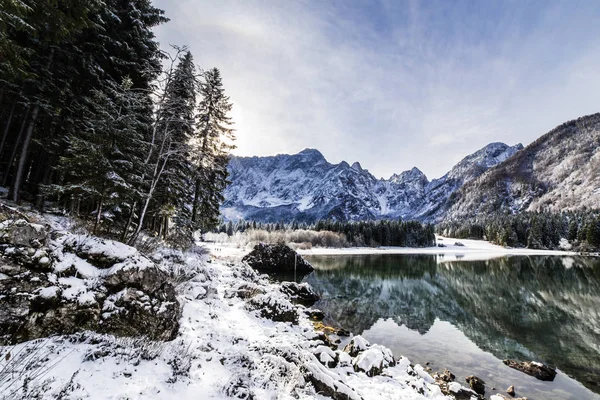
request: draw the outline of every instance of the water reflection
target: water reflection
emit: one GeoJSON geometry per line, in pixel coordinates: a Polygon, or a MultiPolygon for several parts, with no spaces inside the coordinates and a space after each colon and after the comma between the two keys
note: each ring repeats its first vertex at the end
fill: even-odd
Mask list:
{"type": "MultiPolygon", "coordinates": [[[[382,344],[402,347],[399,338],[409,343],[423,361],[434,361],[425,357],[427,353],[435,353],[435,340],[444,340],[462,351],[466,349],[464,341],[459,340],[447,329],[431,333],[432,329],[444,321],[476,346],[481,354],[473,359],[475,364],[484,364],[485,352],[494,359],[494,365],[501,359],[538,360],[555,366],[595,392],[600,393],[600,264],[597,259],[578,257],[506,257],[483,261],[460,261],[438,262],[444,258],[428,255],[371,255],[367,256],[321,256],[308,259],[318,269],[305,279],[324,297],[317,305],[333,319],[352,331],[375,337],[383,335],[382,344]],[[398,328],[419,333],[413,341],[398,328]]],[[[582,391],[579,398],[600,398],[574,383],[566,391],[582,391]]],[[[473,367],[463,362],[455,362],[449,355],[436,358],[455,364],[457,368],[473,367]]],[[[577,398],[552,394],[545,392],[546,398],[577,398]]],[[[565,383],[558,382],[551,387],[564,391],[565,383]]],[[[535,392],[547,389],[533,389],[537,382],[526,384],[535,392]]],[[[498,375],[498,371],[485,370],[486,375],[498,375]]],[[[399,348],[400,354],[412,355],[399,348]]]]}

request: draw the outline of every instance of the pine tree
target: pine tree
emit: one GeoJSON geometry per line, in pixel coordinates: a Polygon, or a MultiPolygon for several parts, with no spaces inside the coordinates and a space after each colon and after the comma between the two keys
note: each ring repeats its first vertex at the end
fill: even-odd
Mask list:
{"type": "Polygon", "coordinates": [[[61,169],[67,176],[67,184],[50,186],[50,190],[85,200],[90,200],[96,204],[94,232],[100,222],[103,212],[109,207],[119,210],[131,203],[138,197],[140,180],[145,145],[144,138],[148,125],[145,110],[145,94],[131,88],[132,84],[131,80],[124,80],[123,84],[112,89],[108,87],[103,91],[95,91],[91,99],[81,106],[82,119],[78,133],[69,136],[67,154],[61,158],[61,169]]]}
{"type": "MultiPolygon", "coordinates": [[[[174,222],[174,238],[179,241],[190,240],[193,231],[191,221],[191,204],[193,200],[194,168],[191,159],[195,144],[194,137],[196,132],[195,121],[196,95],[199,85],[191,53],[187,50],[180,58],[171,78],[168,82],[165,89],[165,103],[157,117],[159,132],[166,132],[170,135],[172,154],[168,159],[156,196],[158,204],[157,216],[167,222],[171,218],[174,222]]],[[[170,229],[163,229],[163,236],[167,238],[170,229]]]]}
{"type": "Polygon", "coordinates": [[[199,147],[195,158],[196,172],[195,189],[192,212],[192,220],[196,228],[206,231],[215,225],[219,212],[219,207],[223,199],[223,192],[228,183],[227,178],[228,174],[227,169],[230,151],[234,148],[234,131],[231,127],[232,121],[228,114],[232,108],[229,97],[225,95],[221,77],[218,68],[213,68],[205,73],[205,81],[201,88],[202,99],[199,105],[197,119],[198,119],[199,147]]]}

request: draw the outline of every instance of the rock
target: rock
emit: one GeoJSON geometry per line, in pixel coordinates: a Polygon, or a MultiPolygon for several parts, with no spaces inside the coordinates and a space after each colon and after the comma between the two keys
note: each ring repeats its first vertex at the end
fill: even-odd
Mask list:
{"type": "Polygon", "coordinates": [[[364,372],[367,376],[372,377],[381,374],[385,368],[395,366],[396,363],[393,357],[391,350],[379,345],[374,345],[366,350],[360,352],[358,356],[354,359],[353,364],[354,370],[357,372],[364,372]]]}
{"type": "Polygon", "coordinates": [[[543,364],[538,362],[532,361],[517,362],[512,360],[503,360],[504,364],[514,369],[518,370],[527,374],[533,376],[538,379],[544,381],[553,381],[556,375],[556,369],[543,364]]]}
{"type": "Polygon", "coordinates": [[[506,391],[510,396],[514,397],[515,395],[515,389],[513,385],[511,385],[506,391]]]}
{"type": "MultiPolygon", "coordinates": [[[[144,336],[156,340],[171,340],[177,334],[181,310],[168,274],[137,252],[134,248],[112,241],[87,236],[84,244],[74,245],[82,236],[68,234],[53,236],[44,226],[26,223],[14,224],[21,229],[18,234],[4,235],[2,240],[11,242],[0,245],[1,266],[0,271],[3,277],[0,281],[0,345],[25,341],[57,334],[70,334],[85,330],[124,336],[144,336]],[[95,255],[98,250],[108,253],[119,251],[119,257],[113,257],[115,264],[108,266],[108,258],[104,258],[102,274],[96,268],[77,255],[81,249],[95,255]],[[50,247],[34,248],[30,244],[21,245],[33,238],[50,247]]],[[[0,231],[6,233],[5,223],[0,223],[0,231]]]]}
{"type": "Polygon", "coordinates": [[[337,330],[336,333],[339,336],[346,337],[350,336],[351,333],[348,331],[344,329],[341,328],[337,330]]]}
{"type": "Polygon", "coordinates": [[[439,379],[440,379],[445,382],[451,382],[455,380],[455,375],[449,370],[447,369],[446,368],[442,374],[438,374],[439,379]]]}
{"type": "Polygon", "coordinates": [[[240,285],[235,293],[236,296],[242,299],[246,300],[251,298],[257,295],[266,293],[260,286],[251,282],[247,282],[249,283],[244,283],[240,285]]]}
{"type": "Polygon", "coordinates": [[[339,359],[337,354],[329,347],[324,345],[320,345],[315,350],[314,348],[313,353],[321,363],[329,368],[334,368],[337,364],[339,359]]]}
{"type": "Polygon", "coordinates": [[[298,274],[306,274],[313,271],[313,267],[292,249],[284,244],[257,244],[252,251],[241,260],[246,263],[251,267],[263,273],[294,273],[295,269],[298,274]]]}
{"type": "Polygon", "coordinates": [[[305,314],[313,321],[322,321],[325,317],[325,315],[321,310],[309,308],[304,311],[305,314]]]}
{"type": "Polygon", "coordinates": [[[527,397],[511,398],[499,393],[491,396],[490,395],[490,400],[528,400],[528,398],[527,397]]]}
{"type": "Polygon", "coordinates": [[[356,357],[362,351],[366,350],[370,347],[370,343],[360,335],[358,335],[353,337],[343,350],[343,351],[347,353],[352,357],[356,357]]]}
{"type": "Polygon", "coordinates": [[[315,361],[316,362],[308,362],[301,366],[301,370],[306,380],[312,384],[318,394],[337,400],[364,400],[354,390],[346,385],[336,373],[328,369],[324,366],[315,361]]]}
{"type": "Polygon", "coordinates": [[[309,307],[316,303],[320,298],[312,289],[309,284],[305,283],[298,284],[294,282],[281,282],[281,291],[289,296],[293,302],[309,307]]]}
{"type": "Polygon", "coordinates": [[[472,375],[465,378],[466,382],[469,384],[470,388],[478,394],[483,395],[485,394],[485,382],[481,379],[473,375],[472,375]]]}
{"type": "Polygon", "coordinates": [[[439,386],[441,391],[444,395],[449,396],[457,400],[466,400],[479,399],[484,398],[471,389],[465,388],[459,382],[454,382],[456,376],[447,369],[445,369],[443,373],[439,373],[434,374],[435,384],[439,386]]]}
{"type": "Polygon", "coordinates": [[[7,220],[0,223],[0,242],[10,244],[16,246],[29,246],[38,248],[46,244],[49,235],[47,226],[31,223],[23,219],[17,220],[7,220]]]}
{"type": "Polygon", "coordinates": [[[146,335],[155,340],[173,340],[178,333],[180,313],[179,304],[169,293],[161,293],[171,301],[166,301],[150,296],[145,292],[134,288],[127,288],[118,293],[111,295],[104,301],[102,311],[102,319],[97,329],[98,331],[123,336],[135,336],[146,335]]]}
{"type": "Polygon", "coordinates": [[[259,294],[250,299],[247,304],[248,309],[253,310],[259,310],[261,317],[270,319],[277,322],[290,322],[294,324],[298,324],[299,317],[297,309],[292,303],[284,299],[271,296],[267,294],[259,294]]]}
{"type": "Polygon", "coordinates": [[[456,400],[467,400],[478,399],[483,398],[471,389],[467,389],[457,382],[449,382],[451,383],[442,382],[440,388],[443,394],[450,396],[456,400]]]}
{"type": "Polygon", "coordinates": [[[160,292],[160,296],[174,298],[174,288],[168,282],[168,278],[167,274],[154,265],[147,267],[145,266],[139,267],[132,264],[113,269],[110,274],[105,277],[104,284],[111,293],[115,293],[127,288],[132,288],[139,289],[149,294],[160,292]]]}

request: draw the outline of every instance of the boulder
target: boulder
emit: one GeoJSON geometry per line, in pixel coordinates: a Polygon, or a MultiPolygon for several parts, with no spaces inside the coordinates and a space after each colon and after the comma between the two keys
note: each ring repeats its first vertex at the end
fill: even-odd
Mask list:
{"type": "Polygon", "coordinates": [[[451,382],[447,383],[443,381],[440,387],[443,394],[448,395],[457,400],[464,400],[481,399],[484,398],[471,389],[463,387],[460,383],[456,382],[451,382]]]}
{"type": "Polygon", "coordinates": [[[146,292],[132,288],[127,288],[115,294],[109,296],[103,303],[102,318],[97,329],[100,332],[109,333],[119,336],[135,336],[146,335],[155,340],[173,340],[178,332],[180,314],[179,303],[170,295],[171,287],[167,291],[160,294],[166,301],[150,295],[146,292]]]}
{"type": "Polygon", "coordinates": [[[370,347],[370,343],[360,335],[355,335],[350,341],[344,348],[343,351],[347,353],[352,357],[356,357],[361,352],[366,350],[370,347]]]}
{"type": "Polygon", "coordinates": [[[391,350],[379,345],[374,345],[366,350],[360,352],[353,362],[353,367],[356,372],[364,372],[367,376],[372,377],[381,374],[385,368],[391,367],[397,365],[393,357],[391,350]]]}
{"type": "Polygon", "coordinates": [[[301,304],[307,307],[314,305],[320,298],[312,289],[309,284],[305,283],[300,284],[293,282],[281,282],[281,291],[285,294],[289,296],[292,301],[296,303],[301,304]]]}
{"type": "Polygon", "coordinates": [[[297,307],[287,300],[280,297],[272,296],[268,294],[259,294],[249,299],[246,307],[250,310],[258,310],[261,317],[269,319],[276,322],[290,322],[294,324],[297,324],[299,320],[299,315],[297,309],[297,307]]]}
{"type": "Polygon", "coordinates": [[[0,224],[0,233],[3,243],[0,248],[0,345],[25,341],[57,334],[70,334],[85,330],[90,330],[122,336],[145,336],[157,340],[171,340],[177,334],[181,312],[173,287],[169,282],[169,275],[134,249],[120,243],[88,236],[66,234],[54,235],[44,226],[22,222],[11,224],[8,229],[5,222],[0,224]]]}
{"type": "Polygon", "coordinates": [[[556,369],[535,361],[529,361],[519,362],[512,360],[503,360],[503,363],[511,368],[518,370],[527,374],[533,376],[538,379],[544,381],[553,381],[556,375],[556,369]]]}
{"type": "Polygon", "coordinates": [[[506,395],[500,394],[499,393],[491,396],[490,395],[490,400],[528,400],[528,398],[526,397],[513,398],[505,396],[506,395]]]}
{"type": "Polygon", "coordinates": [[[329,397],[335,400],[362,400],[361,396],[343,382],[340,376],[323,365],[315,361],[316,362],[308,362],[301,366],[301,370],[306,380],[312,384],[316,392],[317,393],[323,396],[329,397]]]}
{"type": "Polygon", "coordinates": [[[16,246],[28,246],[38,248],[46,244],[48,237],[48,227],[44,226],[44,225],[31,223],[22,218],[17,220],[7,220],[0,223],[0,243],[10,244],[16,246]]]}
{"type": "Polygon", "coordinates": [[[306,274],[313,271],[313,266],[292,249],[286,245],[281,244],[257,244],[250,253],[243,257],[242,261],[247,263],[251,267],[262,273],[284,273],[289,274],[295,271],[299,274],[306,274]]]}
{"type": "Polygon", "coordinates": [[[466,382],[469,384],[470,388],[478,394],[483,395],[485,394],[485,382],[481,379],[473,375],[472,375],[465,378],[466,382]]]}

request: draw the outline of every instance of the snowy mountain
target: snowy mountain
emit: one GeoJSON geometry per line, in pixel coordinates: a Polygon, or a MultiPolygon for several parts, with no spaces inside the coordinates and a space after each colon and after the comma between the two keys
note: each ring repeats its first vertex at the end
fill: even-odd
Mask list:
{"type": "Polygon", "coordinates": [[[306,149],[295,155],[280,155],[268,157],[233,157],[229,165],[231,183],[225,192],[225,200],[221,209],[225,218],[233,220],[242,219],[273,222],[285,220],[311,221],[328,218],[340,220],[365,220],[383,218],[393,218],[435,220],[442,216],[451,195],[464,184],[476,178],[493,166],[507,159],[523,147],[519,144],[513,147],[500,143],[493,143],[466,157],[442,177],[429,182],[426,176],[417,168],[394,175],[388,179],[377,179],[357,162],[351,165],[344,161],[338,164],[330,164],[317,149],[306,149]]]}
{"type": "Polygon", "coordinates": [[[462,187],[457,193],[446,216],[451,219],[470,217],[480,214],[501,211],[515,212],[544,210],[549,211],[576,210],[584,207],[597,208],[600,204],[600,114],[593,114],[563,124],[541,137],[511,158],[491,169],[462,187]]]}

